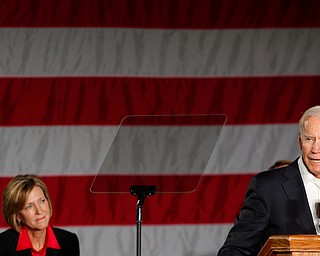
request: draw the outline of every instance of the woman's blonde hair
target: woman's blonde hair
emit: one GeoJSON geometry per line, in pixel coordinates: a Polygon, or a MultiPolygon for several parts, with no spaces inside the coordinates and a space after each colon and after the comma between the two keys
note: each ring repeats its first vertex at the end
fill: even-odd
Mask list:
{"type": "Polygon", "coordinates": [[[41,188],[48,202],[50,210],[50,217],[52,214],[52,206],[47,187],[45,184],[38,176],[30,174],[24,175],[18,175],[11,179],[5,188],[2,195],[2,210],[5,220],[9,226],[18,232],[20,232],[20,227],[21,223],[17,219],[18,212],[22,210],[29,195],[32,189],[36,186],[41,188]]]}

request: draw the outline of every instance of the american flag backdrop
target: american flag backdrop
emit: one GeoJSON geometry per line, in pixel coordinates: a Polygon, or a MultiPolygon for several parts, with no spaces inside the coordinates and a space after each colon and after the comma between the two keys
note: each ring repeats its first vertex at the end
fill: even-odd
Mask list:
{"type": "MultiPolygon", "coordinates": [[[[42,177],[48,186],[53,202],[52,224],[76,232],[80,238],[81,255],[135,256],[136,240],[136,198],[129,193],[90,193],[90,187],[104,159],[122,119],[129,115],[154,115],[223,114],[228,116],[208,165],[195,192],[183,194],[179,193],[157,194],[147,199],[143,207],[142,255],[163,256],[202,256],[215,255],[222,244],[240,207],[250,178],[256,173],[266,169],[279,159],[294,159],[299,156],[297,137],[297,123],[303,111],[314,105],[320,104],[320,1],[313,0],[107,0],[0,0],[0,191],[5,187],[10,178],[18,174],[35,173],[42,177]]],[[[0,231],[8,228],[0,213],[0,231]]]]}

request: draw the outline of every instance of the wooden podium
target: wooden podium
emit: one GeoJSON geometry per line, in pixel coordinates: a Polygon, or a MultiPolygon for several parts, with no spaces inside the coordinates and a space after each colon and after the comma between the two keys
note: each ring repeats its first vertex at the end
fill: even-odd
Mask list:
{"type": "Polygon", "coordinates": [[[282,256],[293,255],[297,256],[304,255],[302,256],[311,255],[316,255],[320,256],[320,236],[314,235],[274,235],[269,238],[263,247],[258,255],[261,256],[275,256],[277,255],[282,256]]]}

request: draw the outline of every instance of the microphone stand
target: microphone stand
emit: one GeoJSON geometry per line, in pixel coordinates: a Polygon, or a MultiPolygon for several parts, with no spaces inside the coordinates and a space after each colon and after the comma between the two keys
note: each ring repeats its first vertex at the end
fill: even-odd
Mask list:
{"type": "Polygon", "coordinates": [[[136,206],[136,220],[137,232],[136,251],[136,256],[141,256],[141,238],[142,218],[142,207],[144,203],[146,196],[151,196],[155,194],[156,192],[156,186],[136,185],[134,185],[130,187],[130,193],[133,195],[138,197],[138,200],[136,206]]]}

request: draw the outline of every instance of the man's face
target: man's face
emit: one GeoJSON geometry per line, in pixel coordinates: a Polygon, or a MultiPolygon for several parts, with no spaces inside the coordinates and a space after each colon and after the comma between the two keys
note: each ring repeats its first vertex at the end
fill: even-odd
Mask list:
{"type": "Polygon", "coordinates": [[[308,169],[315,177],[320,178],[320,118],[318,117],[309,117],[307,120],[304,132],[299,136],[299,143],[302,153],[303,160],[306,165],[308,169]]]}

